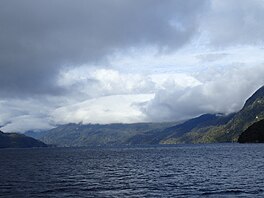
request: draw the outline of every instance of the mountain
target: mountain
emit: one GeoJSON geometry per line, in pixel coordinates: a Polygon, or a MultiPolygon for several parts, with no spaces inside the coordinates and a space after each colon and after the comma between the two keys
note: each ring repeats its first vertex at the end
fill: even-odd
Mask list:
{"type": "Polygon", "coordinates": [[[149,131],[145,133],[137,135],[129,139],[128,143],[131,144],[156,144],[185,143],[189,143],[188,141],[181,139],[186,133],[193,131],[197,131],[203,128],[207,128],[211,126],[217,126],[223,124],[224,124],[232,118],[233,114],[228,116],[224,116],[220,114],[205,114],[195,118],[191,119],[180,124],[167,128],[163,130],[159,130],[149,131]]]}
{"type": "Polygon", "coordinates": [[[208,127],[216,126],[227,123],[234,115],[225,116],[220,114],[205,114],[193,119],[189,120],[179,123],[146,123],[124,124],[104,124],[106,125],[94,124],[83,125],[81,124],[72,124],[62,125],[48,131],[40,132],[28,132],[25,134],[35,137],[48,144],[66,147],[76,147],[98,145],[118,145],[127,144],[131,145],[138,144],[159,144],[164,143],[171,138],[182,137],[187,133],[193,130],[197,130],[208,127]]]}
{"type": "Polygon", "coordinates": [[[0,148],[24,148],[41,147],[47,147],[47,145],[42,142],[31,137],[28,137],[22,134],[14,133],[4,133],[0,131],[0,148]]]}
{"type": "Polygon", "coordinates": [[[240,143],[264,143],[264,120],[262,120],[257,122],[252,125],[247,129],[239,136],[238,141],[240,143]]]}
{"type": "Polygon", "coordinates": [[[23,134],[30,137],[31,137],[35,139],[39,139],[45,135],[47,131],[35,131],[29,130],[31,131],[27,131],[23,134]]]}
{"type": "MultiPolygon", "coordinates": [[[[237,142],[239,135],[244,131],[251,125],[256,122],[264,118],[264,85],[254,93],[245,103],[242,109],[238,112],[225,124],[217,126],[207,128],[202,128],[198,130],[193,131],[184,135],[188,139],[187,143],[205,143],[228,142],[237,142]]],[[[170,142],[175,144],[175,141],[170,142]]],[[[179,141],[182,142],[182,140],[179,141]]]]}
{"type": "Polygon", "coordinates": [[[233,114],[227,115],[218,115],[206,114],[169,128],[167,128],[162,131],[158,131],[148,132],[144,134],[140,134],[133,137],[129,140],[129,143],[134,144],[167,144],[190,143],[205,143],[228,142],[237,142],[239,135],[252,124],[264,118],[264,85],[254,93],[245,103],[242,109],[238,112],[233,114]]]}
{"type": "Polygon", "coordinates": [[[48,131],[42,132],[38,135],[31,132],[26,134],[31,135],[36,137],[45,143],[54,145],[58,146],[69,147],[77,147],[97,145],[116,145],[127,144],[128,140],[135,135],[143,133],[149,131],[156,130],[160,131],[171,126],[175,125],[177,123],[136,123],[134,124],[103,124],[105,125],[97,124],[89,124],[85,125],[81,124],[70,124],[62,125],[48,131]]]}
{"type": "Polygon", "coordinates": [[[97,124],[90,124],[86,125],[78,124],[72,124],[62,125],[48,131],[38,133],[30,132],[26,134],[35,137],[48,144],[51,144],[59,146],[79,146],[102,145],[140,144],[168,144],[191,143],[203,143],[226,142],[237,142],[239,135],[255,122],[264,119],[264,85],[254,93],[245,103],[243,107],[239,112],[228,115],[216,114],[206,114],[183,122],[165,123],[146,123],[124,124],[107,124],[103,125],[97,124]]]}
{"type": "Polygon", "coordinates": [[[244,131],[251,125],[256,122],[262,120],[264,117],[264,86],[263,86],[254,93],[245,103],[245,104],[241,110],[237,113],[235,115],[227,124],[220,127],[211,129],[208,133],[204,138],[205,142],[209,140],[212,142],[237,142],[239,135],[244,131]]]}

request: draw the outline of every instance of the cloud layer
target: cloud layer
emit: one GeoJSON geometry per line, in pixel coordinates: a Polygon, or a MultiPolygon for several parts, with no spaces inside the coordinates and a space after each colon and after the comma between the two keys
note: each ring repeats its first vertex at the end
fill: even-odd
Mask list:
{"type": "Polygon", "coordinates": [[[127,48],[136,47],[155,46],[162,49],[172,48],[173,49],[178,48],[190,40],[197,30],[198,16],[202,9],[204,8],[207,1],[203,0],[200,2],[193,0],[182,1],[178,0],[169,0],[165,3],[159,0],[128,1],[116,0],[107,1],[101,0],[91,1],[79,0],[75,1],[67,0],[63,1],[59,0],[36,1],[32,0],[21,1],[18,0],[14,1],[0,1],[0,24],[1,28],[0,43],[0,86],[2,95],[14,94],[40,94],[44,93],[51,94],[61,94],[62,90],[55,86],[56,77],[58,73],[63,67],[102,62],[115,51],[123,50],[127,48]]]}
{"type": "Polygon", "coordinates": [[[242,0],[238,2],[234,0],[169,0],[165,2],[161,0],[137,0],[133,1],[113,0],[107,1],[103,0],[89,1],[82,0],[70,1],[53,0],[41,1],[29,0],[21,1],[0,1],[0,121],[1,131],[20,131],[46,129],[56,125],[70,122],[97,123],[124,122],[166,121],[182,120],[205,113],[229,113],[239,110],[247,98],[259,87],[264,84],[263,77],[264,73],[263,22],[264,0],[242,0]]]}

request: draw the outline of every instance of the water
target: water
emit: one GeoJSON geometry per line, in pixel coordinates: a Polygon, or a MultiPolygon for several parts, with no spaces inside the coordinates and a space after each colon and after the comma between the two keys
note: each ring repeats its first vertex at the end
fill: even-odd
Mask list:
{"type": "Polygon", "coordinates": [[[207,197],[264,197],[264,144],[210,144],[208,145],[184,145],[169,147],[113,148],[54,148],[32,149],[0,149],[0,197],[76,197],[198,197],[202,196],[207,197]]]}

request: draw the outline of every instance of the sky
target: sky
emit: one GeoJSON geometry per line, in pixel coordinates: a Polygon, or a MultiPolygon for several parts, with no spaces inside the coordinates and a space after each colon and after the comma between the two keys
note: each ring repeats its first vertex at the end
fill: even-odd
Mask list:
{"type": "Polygon", "coordinates": [[[117,0],[22,0],[0,0],[0,130],[7,132],[24,132],[28,130],[46,130],[61,124],[72,123],[102,123],[164,122],[184,120],[206,113],[219,113],[228,114],[240,110],[248,97],[264,84],[264,0],[117,0]]]}

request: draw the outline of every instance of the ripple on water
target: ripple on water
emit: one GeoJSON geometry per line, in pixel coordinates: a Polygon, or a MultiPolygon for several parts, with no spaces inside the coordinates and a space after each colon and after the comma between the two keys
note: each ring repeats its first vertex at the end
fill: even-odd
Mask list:
{"type": "Polygon", "coordinates": [[[0,197],[119,197],[197,197],[201,196],[210,197],[264,197],[264,169],[262,169],[264,162],[264,145],[217,144],[213,145],[184,145],[171,147],[125,148],[59,148],[37,149],[23,149],[1,150],[0,161],[0,197]]]}

